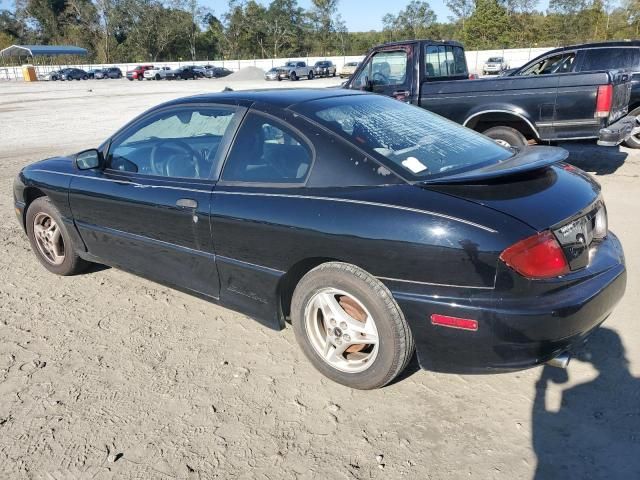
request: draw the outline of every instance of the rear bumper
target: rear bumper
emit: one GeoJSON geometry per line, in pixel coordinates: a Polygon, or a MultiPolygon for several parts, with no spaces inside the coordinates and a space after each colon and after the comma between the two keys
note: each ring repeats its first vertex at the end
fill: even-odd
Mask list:
{"type": "Polygon", "coordinates": [[[493,290],[472,292],[459,289],[450,295],[416,294],[392,290],[411,328],[415,341],[419,363],[423,369],[452,373],[489,373],[524,369],[544,363],[579,344],[604,321],[622,297],[626,287],[626,272],[622,248],[615,235],[611,234],[597,248],[598,266],[608,265],[597,273],[589,274],[567,286],[549,289],[544,295],[516,296],[493,290]],[[430,319],[432,313],[477,320],[478,331],[462,330],[432,325],[430,319]]]}
{"type": "Polygon", "coordinates": [[[608,126],[599,131],[598,145],[605,146],[616,146],[628,139],[632,135],[640,133],[640,118],[631,116],[627,116],[608,126]]]}

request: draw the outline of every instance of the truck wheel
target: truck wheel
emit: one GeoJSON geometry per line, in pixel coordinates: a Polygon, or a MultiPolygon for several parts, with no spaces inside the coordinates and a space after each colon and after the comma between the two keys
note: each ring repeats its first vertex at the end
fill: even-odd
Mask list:
{"type": "Polygon", "coordinates": [[[522,147],[527,145],[527,140],[525,136],[516,129],[509,127],[493,127],[481,133],[492,139],[499,144],[506,147],[522,147]]]}
{"type": "Polygon", "coordinates": [[[296,286],[292,299],[291,316],[295,337],[306,356],[317,370],[332,380],[352,388],[361,389],[372,389],[381,387],[392,381],[406,366],[414,352],[414,339],[403,314],[388,288],[373,276],[354,265],[340,262],[329,262],[316,267],[305,275],[296,286]]]}
{"type": "Polygon", "coordinates": [[[297,81],[298,79],[296,72],[292,72],[290,75],[290,80],[293,81],[297,81]]]}
{"type": "Polygon", "coordinates": [[[311,70],[308,75],[308,80],[313,80],[314,76],[314,74],[311,70]]]}
{"type": "MultiPolygon", "coordinates": [[[[630,137],[624,142],[627,147],[636,149],[640,149],[640,134],[638,134],[630,137]]],[[[628,115],[635,116],[640,116],[640,107],[639,107],[635,109],[628,115]]]]}

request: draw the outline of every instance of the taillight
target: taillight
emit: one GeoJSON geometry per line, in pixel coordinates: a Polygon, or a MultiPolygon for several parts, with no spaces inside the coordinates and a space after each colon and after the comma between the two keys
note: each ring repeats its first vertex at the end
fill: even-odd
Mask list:
{"type": "Polygon", "coordinates": [[[502,261],[522,275],[529,278],[536,279],[549,278],[559,276],[569,272],[569,266],[561,247],[552,232],[545,231],[520,241],[504,250],[500,256],[502,261]]]}
{"type": "Polygon", "coordinates": [[[598,86],[596,102],[596,107],[595,118],[605,118],[609,116],[611,110],[613,98],[613,85],[602,85],[598,86]]]}
{"type": "Polygon", "coordinates": [[[608,222],[606,209],[604,205],[601,205],[597,212],[595,216],[593,230],[593,237],[600,240],[604,239],[607,235],[608,231],[608,222]]]}

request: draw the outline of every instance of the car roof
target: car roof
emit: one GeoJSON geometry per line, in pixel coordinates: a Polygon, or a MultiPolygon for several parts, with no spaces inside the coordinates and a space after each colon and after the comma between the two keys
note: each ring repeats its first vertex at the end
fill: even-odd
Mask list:
{"type": "Polygon", "coordinates": [[[209,103],[239,101],[244,101],[270,104],[278,107],[285,108],[301,103],[321,99],[338,97],[368,94],[365,92],[336,88],[315,89],[305,88],[276,88],[272,89],[249,90],[239,91],[226,91],[218,93],[210,93],[176,99],[166,103],[162,106],[170,106],[175,104],[194,103],[209,103]]]}
{"type": "Polygon", "coordinates": [[[598,42],[579,44],[571,45],[563,47],[558,48],[545,53],[544,55],[569,50],[576,50],[595,49],[600,48],[623,47],[640,47],[640,40],[630,40],[626,41],[618,41],[598,42]]]}

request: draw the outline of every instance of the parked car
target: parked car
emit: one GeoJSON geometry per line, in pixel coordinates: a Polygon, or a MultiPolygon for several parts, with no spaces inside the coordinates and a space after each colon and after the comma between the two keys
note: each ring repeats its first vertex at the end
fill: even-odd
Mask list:
{"type": "Polygon", "coordinates": [[[193,66],[183,66],[167,70],[161,70],[159,73],[162,79],[173,80],[181,79],[185,80],[190,79],[198,79],[198,74],[194,71],[193,66]]]}
{"type": "Polygon", "coordinates": [[[160,80],[162,79],[161,72],[171,70],[171,67],[165,66],[161,67],[155,67],[144,71],[143,76],[144,79],[151,80],[160,80]]]}
{"type": "Polygon", "coordinates": [[[100,69],[91,69],[86,71],[87,74],[89,79],[103,78],[102,77],[102,70],[100,69]],[[99,75],[98,77],[95,75],[99,75]]]}
{"type": "Polygon", "coordinates": [[[348,62],[346,63],[345,63],[340,71],[340,77],[343,78],[350,78],[356,70],[360,63],[356,62],[348,62]]]}
{"type": "Polygon", "coordinates": [[[86,80],[90,77],[87,72],[81,69],[77,68],[65,68],[60,71],[60,80],[86,80]]]}
{"type": "Polygon", "coordinates": [[[126,72],[126,78],[131,81],[136,80],[142,81],[144,77],[144,72],[147,70],[154,69],[153,65],[139,65],[131,70],[126,72]]]}
{"type": "Polygon", "coordinates": [[[330,76],[335,77],[336,75],[336,67],[329,59],[324,61],[319,61],[315,63],[313,71],[315,76],[326,76],[326,77],[330,76]]]}
{"type": "Polygon", "coordinates": [[[487,61],[483,66],[483,75],[495,74],[499,74],[503,71],[509,68],[508,65],[503,57],[490,57],[487,61]]]}
{"type": "Polygon", "coordinates": [[[376,388],[391,382],[411,360],[415,346],[421,367],[444,372],[490,372],[516,370],[550,362],[566,365],[567,351],[597,329],[625,293],[626,273],[622,245],[607,226],[606,210],[599,184],[585,172],[564,163],[567,151],[553,147],[504,148],[488,138],[420,108],[377,95],[334,89],[278,89],[201,95],[170,101],[139,116],[98,147],[70,157],[51,158],[23,168],[14,181],[14,207],[38,260],[49,271],[63,276],[81,272],[91,261],[116,266],[244,313],[277,330],[290,321],[301,349],[315,367],[327,377],[354,388],[376,388]]]}
{"type": "Polygon", "coordinates": [[[265,80],[269,81],[270,80],[281,80],[280,75],[280,71],[284,69],[284,67],[273,67],[265,73],[265,80]]]}
{"type": "MultiPolygon", "coordinates": [[[[536,74],[536,66],[550,58],[560,55],[575,55],[575,60],[572,64],[571,72],[588,72],[615,69],[629,70],[632,74],[631,85],[631,92],[628,110],[630,116],[640,117],[640,41],[612,42],[606,42],[575,45],[553,50],[537,57],[518,69],[514,69],[505,75],[512,76],[524,76],[536,74]]],[[[640,148],[640,132],[629,137],[625,142],[626,146],[633,148],[640,148]]]]}
{"type": "Polygon", "coordinates": [[[278,80],[287,79],[292,81],[296,81],[303,77],[307,77],[307,79],[312,80],[314,77],[314,73],[313,68],[307,65],[306,62],[300,61],[290,61],[280,68],[279,73],[278,80]]]}
{"type": "Polygon", "coordinates": [[[546,57],[519,75],[467,81],[468,75],[464,51],[461,43],[446,41],[417,40],[383,45],[371,50],[352,78],[345,83],[345,88],[371,91],[421,106],[486,135],[506,145],[520,147],[532,142],[543,142],[578,139],[597,139],[599,144],[609,146],[617,145],[630,137],[639,125],[634,117],[627,117],[631,86],[631,76],[627,71],[573,72],[575,53],[561,52],[546,57]]]}
{"type": "Polygon", "coordinates": [[[226,68],[222,67],[218,67],[212,66],[211,68],[207,68],[205,72],[205,77],[208,78],[220,78],[225,77],[233,73],[232,71],[226,68]]]}
{"type": "Polygon", "coordinates": [[[206,72],[206,68],[203,66],[192,65],[191,67],[193,71],[198,78],[205,78],[206,72]]]}
{"type": "Polygon", "coordinates": [[[42,75],[42,80],[47,81],[56,81],[61,79],[61,70],[53,70],[42,75]]]}
{"type": "Polygon", "coordinates": [[[123,77],[122,71],[119,68],[115,67],[109,67],[102,69],[102,71],[101,72],[96,74],[96,78],[102,77],[101,78],[119,79],[123,77]]]}

